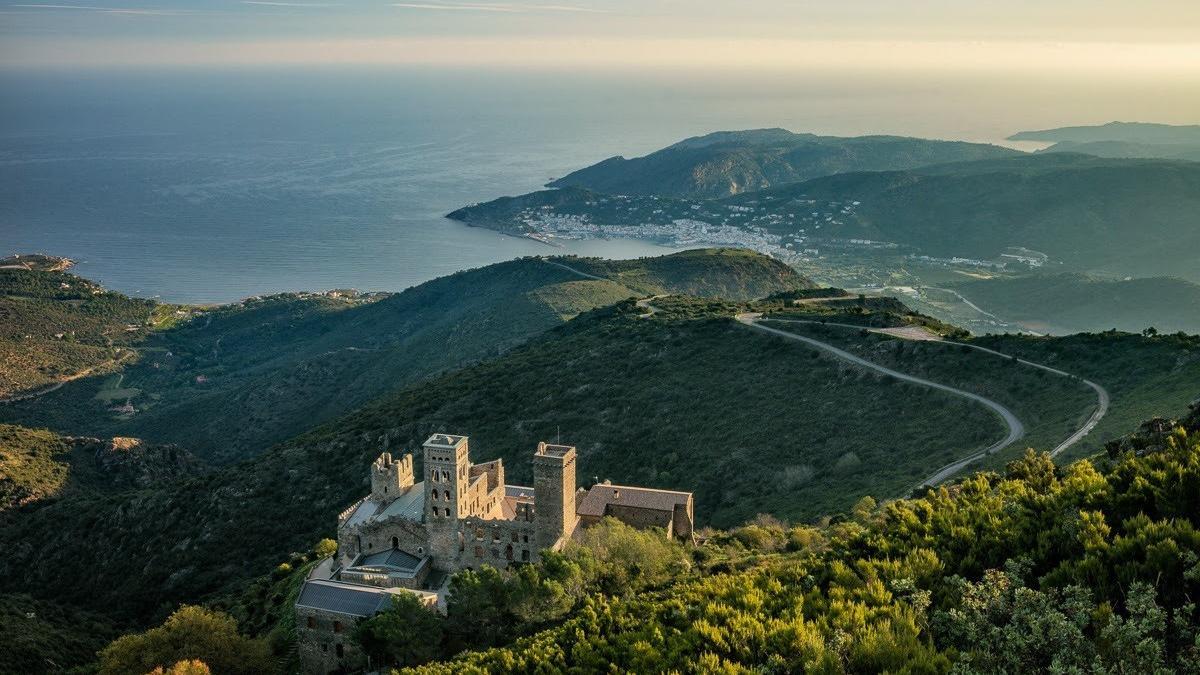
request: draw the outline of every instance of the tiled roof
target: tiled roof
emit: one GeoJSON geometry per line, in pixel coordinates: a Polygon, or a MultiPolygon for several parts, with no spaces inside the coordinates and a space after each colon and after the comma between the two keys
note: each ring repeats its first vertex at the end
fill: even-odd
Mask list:
{"type": "Polygon", "coordinates": [[[417,569],[423,559],[398,549],[392,549],[372,554],[363,557],[354,567],[372,566],[370,567],[385,566],[394,567],[403,570],[412,571],[417,569]]]}
{"type": "Polygon", "coordinates": [[[430,436],[423,445],[448,448],[455,448],[468,438],[465,436],[438,433],[430,436]]]}
{"type": "Polygon", "coordinates": [[[521,486],[505,485],[505,496],[513,498],[524,498],[533,499],[535,495],[534,488],[521,486]]]}
{"type": "Polygon", "coordinates": [[[391,601],[392,594],[386,590],[321,580],[309,580],[304,583],[296,605],[353,616],[360,617],[371,616],[387,606],[391,601]]]}
{"type": "Polygon", "coordinates": [[[678,505],[685,505],[693,498],[691,493],[640,487],[623,486],[607,484],[596,484],[587,492],[578,508],[578,515],[603,517],[610,505],[670,512],[678,505]]]}

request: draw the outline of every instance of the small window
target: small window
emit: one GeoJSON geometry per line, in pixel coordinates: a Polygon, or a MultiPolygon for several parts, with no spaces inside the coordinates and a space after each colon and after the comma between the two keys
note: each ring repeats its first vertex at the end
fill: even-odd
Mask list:
{"type": "Polygon", "coordinates": [[[423,547],[419,547],[421,546],[417,547],[417,551],[418,555],[422,555],[424,554],[424,550],[423,547]]]}
{"type": "Polygon", "coordinates": [[[511,535],[511,540],[513,543],[517,543],[518,541],[519,536],[517,532],[513,531],[511,535]]]}
{"type": "Polygon", "coordinates": [[[343,645],[339,643],[336,646],[336,654],[339,659],[344,656],[344,650],[343,645]]]}
{"type": "Polygon", "coordinates": [[[528,543],[529,539],[527,534],[523,534],[525,535],[522,535],[522,543],[528,543]]]}
{"type": "Polygon", "coordinates": [[[474,549],[474,553],[477,558],[482,558],[484,555],[484,549],[480,546],[476,546],[474,549]]]}
{"type": "Polygon", "coordinates": [[[525,549],[526,550],[522,550],[521,557],[522,561],[526,561],[526,562],[530,560],[530,554],[529,550],[525,549]]]}
{"type": "Polygon", "coordinates": [[[399,547],[398,543],[399,545],[398,537],[393,537],[392,540],[392,548],[394,549],[398,549],[399,547]]]}
{"type": "Polygon", "coordinates": [[[500,553],[498,549],[494,548],[491,551],[492,557],[497,559],[500,557],[500,553]]]}
{"type": "Polygon", "coordinates": [[[511,562],[514,558],[514,550],[512,546],[508,545],[505,550],[505,559],[511,562]]]}
{"type": "MultiPolygon", "coordinates": [[[[342,633],[342,625],[340,621],[333,621],[333,629],[334,633],[342,633]]],[[[340,652],[339,655],[340,657],[340,652]]]]}
{"type": "Polygon", "coordinates": [[[307,628],[312,629],[316,629],[316,620],[314,616],[308,616],[306,622],[307,628]]]}
{"type": "Polygon", "coordinates": [[[328,651],[328,643],[322,643],[321,647],[323,652],[327,653],[328,651]]]}
{"type": "Polygon", "coordinates": [[[442,474],[443,479],[446,483],[450,481],[450,475],[449,471],[443,469],[442,474]]]}

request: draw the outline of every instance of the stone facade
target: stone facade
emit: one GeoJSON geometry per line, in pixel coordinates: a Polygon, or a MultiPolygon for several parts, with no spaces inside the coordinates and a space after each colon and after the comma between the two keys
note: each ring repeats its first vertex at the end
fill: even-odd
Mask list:
{"type": "Polygon", "coordinates": [[[506,485],[502,460],[471,464],[468,437],[435,433],[423,444],[421,472],[415,474],[412,454],[396,458],[385,451],[370,466],[371,493],[338,515],[338,553],[303,585],[297,607],[301,662],[305,673],[351,672],[366,665],[348,635],[353,622],[388,607],[392,594],[410,592],[434,606],[443,601],[449,573],[488,565],[499,568],[539,560],[541,551],[560,549],[581,526],[594,523],[609,515],[636,527],[661,527],[671,536],[690,538],[693,526],[691,494],[644,488],[613,486],[606,483],[576,491],[576,448],[540,442],[532,455],[533,487],[506,485]]]}

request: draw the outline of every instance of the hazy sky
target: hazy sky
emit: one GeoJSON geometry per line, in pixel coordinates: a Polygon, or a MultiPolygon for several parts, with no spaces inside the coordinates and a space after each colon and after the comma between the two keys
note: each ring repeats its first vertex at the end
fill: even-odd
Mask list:
{"type": "Polygon", "coordinates": [[[0,60],[7,67],[367,63],[522,68],[692,68],[721,69],[817,67],[855,69],[1004,69],[1139,73],[1149,77],[1200,77],[1200,0],[529,0],[525,2],[424,0],[313,0],[90,0],[84,4],[63,0],[0,2],[0,60]]]}

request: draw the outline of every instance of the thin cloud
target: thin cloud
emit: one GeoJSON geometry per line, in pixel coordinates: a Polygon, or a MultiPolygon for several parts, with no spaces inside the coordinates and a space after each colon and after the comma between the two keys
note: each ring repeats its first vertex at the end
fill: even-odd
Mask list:
{"type": "Polygon", "coordinates": [[[494,4],[472,3],[431,3],[402,2],[391,5],[398,8],[405,9],[440,11],[476,11],[509,13],[564,12],[604,13],[604,10],[588,7],[569,5],[548,5],[501,3],[494,4]]]}
{"type": "Polygon", "coordinates": [[[344,5],[333,3],[286,2],[282,1],[254,0],[242,0],[242,4],[262,6],[298,8],[325,8],[340,7],[344,5]]]}
{"type": "Polygon", "coordinates": [[[9,6],[14,8],[31,9],[66,10],[76,10],[101,13],[135,15],[158,15],[167,16],[184,14],[188,12],[165,10],[109,7],[53,4],[14,4],[9,6]]]}

